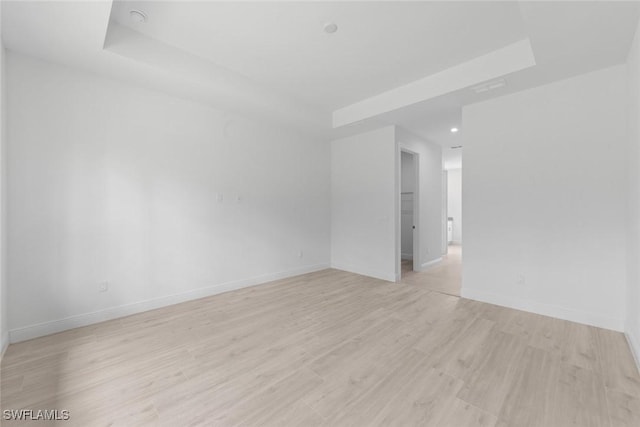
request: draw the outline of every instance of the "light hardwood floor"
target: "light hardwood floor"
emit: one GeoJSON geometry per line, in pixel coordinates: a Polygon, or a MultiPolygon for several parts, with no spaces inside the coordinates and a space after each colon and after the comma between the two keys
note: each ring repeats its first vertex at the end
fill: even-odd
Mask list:
{"type": "MultiPolygon", "coordinates": [[[[135,315],[10,346],[1,364],[2,409],[68,409],[72,419],[57,425],[74,426],[329,426],[408,425],[461,427],[468,426],[640,426],[640,379],[623,334],[472,301],[433,291],[417,284],[395,284],[334,270],[326,270],[135,315]]],[[[2,425],[49,425],[41,421],[30,423],[6,422],[2,425]]]]}

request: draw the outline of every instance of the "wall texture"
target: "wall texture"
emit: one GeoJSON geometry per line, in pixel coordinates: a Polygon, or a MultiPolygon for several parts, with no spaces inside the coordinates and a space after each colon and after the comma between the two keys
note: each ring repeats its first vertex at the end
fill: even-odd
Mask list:
{"type": "Polygon", "coordinates": [[[463,108],[464,146],[463,218],[465,237],[462,296],[622,331],[624,322],[626,279],[625,227],[627,188],[625,168],[627,152],[626,70],[624,66],[616,66],[463,108]]]}
{"type": "Polygon", "coordinates": [[[8,168],[9,220],[8,251],[11,308],[9,314],[12,341],[19,340],[71,327],[325,267],[329,264],[329,144],[229,115],[195,103],[10,53],[8,57],[9,157],[8,168]],[[108,286],[107,292],[98,292],[101,285],[108,286]]]}
{"type": "Polygon", "coordinates": [[[396,159],[395,128],[391,126],[377,130],[331,141],[331,264],[335,268],[392,281],[396,278],[395,246],[396,190],[396,159]]]}
{"type": "Polygon", "coordinates": [[[628,226],[627,237],[627,305],[626,309],[627,315],[625,329],[640,368],[640,133],[639,129],[640,117],[640,24],[635,35],[634,41],[630,50],[627,63],[629,120],[629,149],[627,159],[629,186],[627,221],[628,226]]]}

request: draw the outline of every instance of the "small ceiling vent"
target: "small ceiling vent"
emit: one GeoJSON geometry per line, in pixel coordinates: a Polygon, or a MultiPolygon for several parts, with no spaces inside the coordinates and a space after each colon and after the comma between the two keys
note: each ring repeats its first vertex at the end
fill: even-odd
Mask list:
{"type": "Polygon", "coordinates": [[[506,81],[503,79],[497,79],[499,80],[495,80],[488,82],[472,87],[472,90],[476,93],[480,94],[481,93],[488,92],[506,86],[506,81]]]}

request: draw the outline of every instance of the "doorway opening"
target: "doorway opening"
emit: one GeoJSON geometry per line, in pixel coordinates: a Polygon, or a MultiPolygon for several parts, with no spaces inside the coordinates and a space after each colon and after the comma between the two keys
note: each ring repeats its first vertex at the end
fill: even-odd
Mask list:
{"type": "Polygon", "coordinates": [[[411,271],[419,271],[420,267],[419,256],[419,239],[417,234],[419,214],[418,215],[419,183],[418,176],[419,158],[418,154],[401,148],[400,171],[400,261],[400,277],[411,271]]]}

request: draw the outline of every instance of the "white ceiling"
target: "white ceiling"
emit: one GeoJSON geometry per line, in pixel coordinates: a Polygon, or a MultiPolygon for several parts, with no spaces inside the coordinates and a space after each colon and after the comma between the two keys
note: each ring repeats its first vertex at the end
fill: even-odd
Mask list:
{"type": "Polygon", "coordinates": [[[201,57],[276,89],[288,92],[296,97],[329,110],[333,110],[410,82],[497,49],[526,37],[518,4],[514,2],[284,2],[208,2],[116,1],[112,13],[113,20],[143,34],[201,57]],[[147,23],[134,23],[128,14],[131,9],[144,10],[148,16],[147,23]],[[338,31],[330,35],[323,32],[323,24],[334,21],[338,26],[338,31]]]}
{"type": "Polygon", "coordinates": [[[2,37],[8,49],[116,78],[213,105],[235,113],[278,121],[327,139],[391,123],[448,147],[460,144],[465,130],[461,122],[461,106],[624,62],[638,22],[638,2],[482,2],[203,2],[151,1],[35,2],[2,0],[2,37]],[[493,65],[494,73],[506,81],[506,86],[480,95],[469,89],[489,79],[478,65],[500,49],[526,39],[534,57],[531,67],[512,67],[508,60],[493,65]],[[332,112],[378,98],[383,92],[388,99],[411,99],[388,108],[373,108],[361,119],[335,129],[331,126],[332,112]],[[406,96],[416,82],[428,82],[431,76],[434,83],[458,78],[459,85],[416,99],[406,96]],[[149,22],[135,25],[127,16],[130,9],[145,10],[149,22]],[[328,35],[321,30],[326,22],[335,22],[339,28],[336,34],[328,35]],[[448,131],[455,123],[462,131],[454,135],[448,131]],[[460,67],[475,61],[474,67],[460,67]]]}

